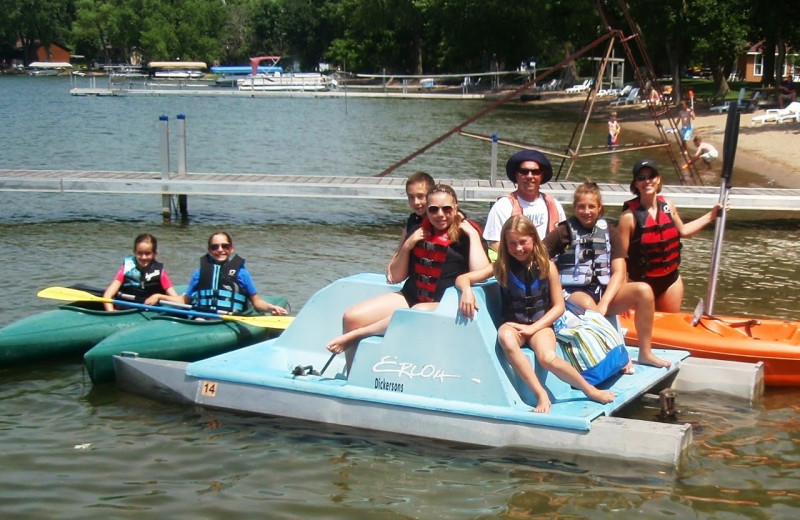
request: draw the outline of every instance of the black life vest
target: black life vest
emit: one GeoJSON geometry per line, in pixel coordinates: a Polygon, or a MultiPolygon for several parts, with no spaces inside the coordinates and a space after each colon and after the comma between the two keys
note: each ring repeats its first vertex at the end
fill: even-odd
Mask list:
{"type": "Polygon", "coordinates": [[[248,295],[243,292],[243,288],[239,286],[237,279],[238,273],[245,263],[243,258],[235,254],[223,264],[215,263],[209,254],[200,258],[200,273],[197,294],[193,307],[204,312],[240,313],[247,309],[248,301],[248,295]]]}
{"type": "Polygon", "coordinates": [[[141,271],[134,256],[130,256],[123,259],[123,280],[122,285],[118,294],[123,295],[133,296],[135,302],[142,303],[150,296],[154,294],[162,293],[163,289],[161,283],[161,275],[163,271],[163,264],[156,261],[152,261],[144,272],[141,271]]]}
{"type": "Polygon", "coordinates": [[[647,209],[643,207],[638,199],[628,200],[623,206],[623,211],[630,208],[635,219],[636,225],[629,247],[627,265],[629,278],[637,282],[647,277],[660,277],[665,276],[677,269],[680,263],[680,253],[681,245],[679,232],[675,226],[670,212],[669,205],[663,197],[659,196],[657,200],[657,218],[655,219],[650,215],[647,209]]]}
{"type": "Polygon", "coordinates": [[[529,270],[515,259],[510,259],[507,287],[501,287],[503,307],[503,321],[527,324],[532,324],[542,317],[551,307],[549,281],[548,277],[540,278],[539,266],[535,262],[529,270]]]}
{"type": "Polygon", "coordinates": [[[603,218],[599,218],[592,230],[586,229],[574,215],[564,222],[570,234],[570,244],[567,249],[556,257],[556,264],[558,268],[561,282],[563,286],[589,286],[594,280],[602,286],[607,285],[610,279],[611,244],[607,221],[603,218]]]}

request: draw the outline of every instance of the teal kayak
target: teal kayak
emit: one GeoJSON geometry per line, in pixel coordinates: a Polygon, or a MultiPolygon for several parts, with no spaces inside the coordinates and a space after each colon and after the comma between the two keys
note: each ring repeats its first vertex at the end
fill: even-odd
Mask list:
{"type": "MultiPolygon", "coordinates": [[[[172,316],[159,315],[138,326],[118,332],[105,338],[84,354],[84,361],[89,375],[94,383],[114,381],[114,371],[112,357],[126,351],[135,351],[142,357],[180,361],[194,361],[276,337],[280,334],[281,330],[247,325],[241,322],[216,320],[198,320],[172,316]]],[[[267,302],[288,308],[287,298],[283,297],[264,297],[267,302]]]]}
{"type": "Polygon", "coordinates": [[[0,367],[70,357],[78,357],[99,342],[117,332],[148,322],[155,313],[135,309],[110,312],[105,311],[102,304],[85,302],[76,302],[13,322],[0,329],[0,367]]]}

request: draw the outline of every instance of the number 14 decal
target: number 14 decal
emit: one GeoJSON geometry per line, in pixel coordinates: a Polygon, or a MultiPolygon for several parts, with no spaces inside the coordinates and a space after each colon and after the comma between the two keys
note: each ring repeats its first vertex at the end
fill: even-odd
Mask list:
{"type": "Polygon", "coordinates": [[[209,381],[203,381],[201,389],[201,395],[208,397],[215,397],[217,390],[217,383],[209,381]]]}

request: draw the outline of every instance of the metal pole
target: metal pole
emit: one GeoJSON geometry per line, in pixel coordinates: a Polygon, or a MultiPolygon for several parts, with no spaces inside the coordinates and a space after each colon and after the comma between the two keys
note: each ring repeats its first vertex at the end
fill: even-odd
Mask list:
{"type": "Polygon", "coordinates": [[[722,169],[719,202],[722,206],[716,222],[714,238],[712,246],[712,255],[710,272],[704,310],[704,314],[713,316],[714,308],[714,302],[718,279],[722,250],[723,237],[726,220],[728,195],[732,185],[732,171],[738,140],[740,117],[738,109],[738,102],[734,101],[729,105],[723,147],[723,164],[722,169]]]}
{"type": "Polygon", "coordinates": [[[491,186],[495,186],[497,179],[497,169],[498,147],[498,138],[497,134],[492,134],[491,159],[491,165],[490,182],[491,186]]]}
{"type": "MultiPolygon", "coordinates": [[[[170,170],[169,129],[168,116],[164,115],[159,117],[159,124],[161,128],[161,179],[167,182],[170,178],[170,170]]],[[[170,196],[166,193],[162,193],[162,216],[165,220],[169,220],[171,212],[170,201],[170,196]]]]}
{"type": "MultiPolygon", "coordinates": [[[[177,114],[178,126],[178,174],[182,175],[186,174],[187,170],[186,129],[186,116],[183,114],[177,114]]],[[[178,211],[182,217],[186,217],[188,214],[188,203],[186,194],[178,194],[178,211]]]]}
{"type": "Polygon", "coordinates": [[[186,123],[184,114],[178,114],[176,118],[178,122],[178,159],[177,172],[181,175],[186,173],[186,123]]]}

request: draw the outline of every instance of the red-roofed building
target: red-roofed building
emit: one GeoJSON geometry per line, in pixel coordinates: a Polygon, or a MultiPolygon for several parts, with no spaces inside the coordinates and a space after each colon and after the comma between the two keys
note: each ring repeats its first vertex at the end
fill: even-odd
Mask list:
{"type": "MultiPolygon", "coordinates": [[[[761,41],[751,45],[746,54],[740,55],[737,61],[737,69],[736,73],[738,79],[750,82],[758,82],[762,81],[764,61],[764,47],[765,41],[761,41]]],[[[786,57],[783,73],[779,76],[784,78],[787,73],[792,73],[796,82],[800,73],[800,56],[787,46],[786,57]]],[[[776,47],[775,56],[777,57],[778,53],[776,47]]]]}
{"type": "Polygon", "coordinates": [[[40,45],[36,48],[36,61],[49,62],[70,62],[70,50],[55,43],[52,43],[47,47],[40,45]]]}

